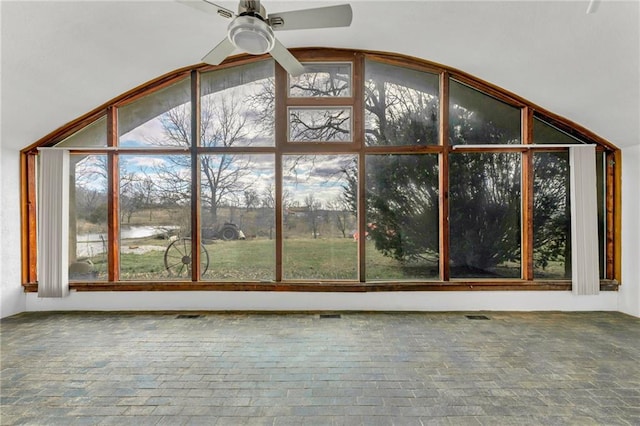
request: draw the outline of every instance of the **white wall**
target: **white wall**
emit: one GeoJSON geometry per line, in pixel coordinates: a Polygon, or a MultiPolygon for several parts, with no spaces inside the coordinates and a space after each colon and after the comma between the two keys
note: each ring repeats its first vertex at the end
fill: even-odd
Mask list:
{"type": "Polygon", "coordinates": [[[640,317],[640,193],[640,144],[622,150],[622,198],[623,202],[622,217],[622,285],[619,292],[619,310],[628,314],[640,317]]]}
{"type": "Polygon", "coordinates": [[[616,311],[618,307],[618,294],[614,292],[603,292],[596,296],[573,296],[570,291],[531,292],[527,291],[505,292],[387,292],[355,293],[311,293],[289,292],[221,292],[194,291],[185,292],[72,292],[69,297],[62,299],[39,299],[35,293],[27,294],[27,311],[72,310],[253,310],[262,311],[315,310],[416,311],[454,311],[499,310],[522,311],[547,310],[572,311],[616,311]]]}
{"type": "Polygon", "coordinates": [[[0,318],[12,315],[26,310],[26,298],[21,285],[20,214],[20,192],[19,151],[7,148],[3,145],[0,149],[0,274],[0,318]]]}

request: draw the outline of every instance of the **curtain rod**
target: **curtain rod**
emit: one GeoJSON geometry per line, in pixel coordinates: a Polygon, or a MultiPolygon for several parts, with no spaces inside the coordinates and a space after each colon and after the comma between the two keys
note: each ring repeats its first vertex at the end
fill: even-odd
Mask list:
{"type": "MultiPolygon", "coordinates": [[[[470,149],[479,148],[486,149],[497,148],[501,149],[506,148],[522,149],[543,148],[563,148],[586,147],[596,146],[596,144],[483,144],[476,145],[453,145],[452,150],[461,149],[470,149]]],[[[104,151],[139,151],[143,150],[148,151],[189,151],[191,147],[38,147],[37,150],[62,150],[93,151],[97,150],[104,151]]]]}
{"type": "Polygon", "coordinates": [[[564,148],[581,147],[585,147],[596,146],[596,144],[486,144],[482,145],[456,145],[452,146],[453,150],[459,149],[482,148],[513,148],[520,149],[524,148],[528,149],[535,148],[564,148]]]}

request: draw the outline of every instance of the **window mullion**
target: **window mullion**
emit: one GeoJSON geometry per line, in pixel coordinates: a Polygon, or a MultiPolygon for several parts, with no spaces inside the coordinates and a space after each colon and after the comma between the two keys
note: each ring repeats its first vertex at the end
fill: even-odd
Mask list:
{"type": "MultiPolygon", "coordinates": [[[[365,146],[364,115],[365,106],[364,97],[365,72],[364,67],[364,55],[360,54],[355,57],[353,64],[353,137],[355,144],[359,151],[358,159],[357,205],[357,219],[358,235],[362,236],[366,235],[367,206],[366,202],[365,167],[366,163],[364,149],[365,146]]],[[[358,277],[359,281],[364,283],[366,280],[366,238],[358,238],[358,277]]]]}
{"type": "Polygon", "coordinates": [[[442,281],[448,281],[450,277],[449,244],[449,155],[450,148],[449,143],[449,74],[443,71],[440,75],[440,107],[439,134],[439,145],[443,147],[443,151],[439,156],[439,227],[440,231],[439,240],[439,265],[440,277],[442,281]]]}
{"type": "Polygon", "coordinates": [[[201,132],[201,113],[200,90],[200,73],[195,70],[191,72],[191,140],[190,148],[191,160],[191,263],[191,277],[192,281],[199,281],[201,276],[200,265],[201,245],[200,222],[200,163],[198,153],[198,147],[200,146],[201,132]]]}
{"type": "MultiPolygon", "coordinates": [[[[530,148],[521,154],[522,167],[521,180],[521,201],[522,205],[521,218],[521,250],[522,278],[526,280],[534,280],[534,274],[533,256],[534,224],[534,168],[533,157],[534,153],[530,148]]],[[[522,140],[524,145],[533,143],[533,112],[530,108],[526,107],[522,109],[522,140]]]]}
{"type": "MultiPolygon", "coordinates": [[[[119,281],[120,277],[120,249],[119,192],[119,153],[112,151],[106,152],[107,158],[107,167],[108,191],[107,195],[108,215],[108,247],[107,254],[108,272],[107,270],[108,281],[113,282],[119,281]]],[[[118,112],[117,107],[113,106],[108,109],[107,114],[108,127],[107,128],[107,147],[113,147],[118,146],[118,112]]]]}
{"type": "Polygon", "coordinates": [[[276,254],[275,259],[276,263],[275,274],[275,278],[276,282],[281,282],[283,278],[283,215],[284,211],[283,206],[283,158],[284,147],[287,141],[288,128],[287,107],[287,91],[288,80],[286,71],[276,63],[275,70],[275,120],[274,125],[276,150],[275,161],[275,217],[276,243],[275,248],[276,254]]]}

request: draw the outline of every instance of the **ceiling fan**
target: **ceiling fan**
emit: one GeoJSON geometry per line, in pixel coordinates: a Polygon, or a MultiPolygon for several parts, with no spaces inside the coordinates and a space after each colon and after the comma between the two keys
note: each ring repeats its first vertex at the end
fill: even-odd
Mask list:
{"type": "Polygon", "coordinates": [[[352,20],[352,10],[349,4],[275,13],[267,15],[266,11],[259,0],[240,0],[237,14],[230,10],[206,0],[176,0],[181,3],[211,14],[216,14],[231,21],[228,27],[227,36],[202,59],[205,63],[213,65],[219,64],[237,49],[250,54],[257,55],[268,53],[293,77],[304,73],[304,66],[275,38],[274,31],[338,27],[345,27],[350,25],[352,20]]]}

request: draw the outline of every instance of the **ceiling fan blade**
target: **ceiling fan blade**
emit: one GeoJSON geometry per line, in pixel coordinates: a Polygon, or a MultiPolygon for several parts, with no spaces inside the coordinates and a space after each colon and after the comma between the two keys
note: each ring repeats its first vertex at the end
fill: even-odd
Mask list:
{"type": "Polygon", "coordinates": [[[302,74],[305,70],[303,65],[289,52],[287,48],[282,45],[276,38],[274,48],[269,52],[277,62],[292,76],[298,76],[302,74]]]}
{"type": "Polygon", "coordinates": [[[349,26],[352,21],[352,10],[349,4],[333,6],[269,14],[268,21],[273,30],[293,30],[318,28],[341,27],[349,26]]]}
{"type": "Polygon", "coordinates": [[[212,65],[218,65],[228,56],[235,50],[235,47],[227,37],[226,37],[206,55],[202,59],[203,62],[212,65]]]}
{"type": "Polygon", "coordinates": [[[215,4],[207,0],[175,0],[180,3],[210,14],[216,14],[221,16],[225,18],[232,18],[237,15],[232,11],[221,6],[215,4]]]}

